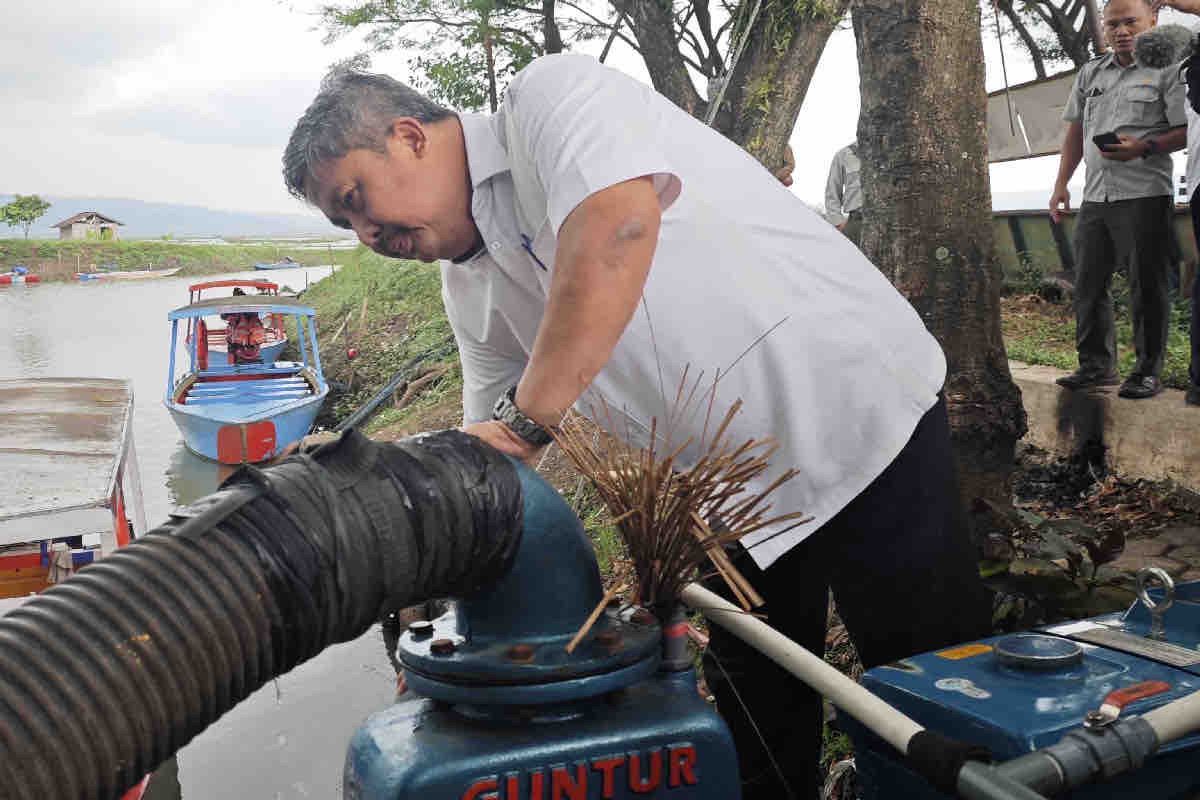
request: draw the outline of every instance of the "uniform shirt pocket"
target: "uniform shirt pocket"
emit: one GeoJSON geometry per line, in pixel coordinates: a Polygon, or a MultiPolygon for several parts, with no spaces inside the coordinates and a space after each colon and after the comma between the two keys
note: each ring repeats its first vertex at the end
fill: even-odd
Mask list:
{"type": "Polygon", "coordinates": [[[1128,108],[1126,115],[1131,124],[1152,125],[1163,122],[1163,100],[1161,94],[1155,87],[1142,85],[1128,87],[1125,93],[1125,101],[1128,108]]]}

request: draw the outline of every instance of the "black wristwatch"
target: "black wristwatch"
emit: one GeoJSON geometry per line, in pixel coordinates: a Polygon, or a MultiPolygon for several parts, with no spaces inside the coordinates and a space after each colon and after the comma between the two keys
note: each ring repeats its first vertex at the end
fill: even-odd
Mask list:
{"type": "Polygon", "coordinates": [[[503,423],[520,438],[535,447],[543,447],[551,443],[552,437],[545,427],[523,413],[517,406],[515,402],[516,388],[515,384],[502,394],[494,405],[492,415],[494,419],[503,423]]]}
{"type": "Polygon", "coordinates": [[[1147,151],[1143,153],[1142,158],[1146,158],[1152,155],[1157,155],[1160,151],[1158,141],[1155,139],[1147,138],[1143,140],[1147,146],[1147,151]]]}

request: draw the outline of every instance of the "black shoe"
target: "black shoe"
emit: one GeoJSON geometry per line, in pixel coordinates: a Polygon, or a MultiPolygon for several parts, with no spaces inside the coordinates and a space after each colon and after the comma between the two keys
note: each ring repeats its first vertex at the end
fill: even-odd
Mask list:
{"type": "Polygon", "coordinates": [[[1188,389],[1185,396],[1185,402],[1187,405],[1200,406],[1200,387],[1193,386],[1188,389]]]}
{"type": "Polygon", "coordinates": [[[1118,393],[1120,397],[1131,399],[1145,399],[1155,396],[1163,390],[1160,380],[1154,376],[1144,376],[1134,373],[1121,386],[1118,393]]]}
{"type": "Polygon", "coordinates": [[[1061,377],[1056,380],[1057,384],[1069,390],[1073,390],[1099,386],[1108,386],[1115,385],[1120,382],[1119,376],[1113,373],[1101,373],[1093,371],[1077,370],[1076,372],[1061,377]]]}

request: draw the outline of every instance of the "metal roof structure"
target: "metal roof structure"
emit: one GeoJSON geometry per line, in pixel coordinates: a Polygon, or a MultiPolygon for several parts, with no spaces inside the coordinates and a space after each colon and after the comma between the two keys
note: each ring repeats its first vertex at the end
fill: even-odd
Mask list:
{"type": "Polygon", "coordinates": [[[123,226],[125,224],[116,220],[94,211],[84,211],[76,214],[62,221],[51,226],[52,227],[60,228],[77,223],[106,223],[123,226]]]}
{"type": "Polygon", "coordinates": [[[91,378],[0,379],[0,522],[21,517],[108,506],[126,450],[132,423],[133,389],[126,380],[91,378]]]}

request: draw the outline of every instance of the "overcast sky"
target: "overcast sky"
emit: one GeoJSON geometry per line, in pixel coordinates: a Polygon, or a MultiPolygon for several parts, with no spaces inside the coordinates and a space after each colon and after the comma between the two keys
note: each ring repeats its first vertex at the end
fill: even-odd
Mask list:
{"type": "MultiPolygon", "coordinates": [[[[278,161],[292,125],[307,105],[328,65],[357,51],[355,41],[324,45],[309,14],[310,0],[122,0],[116,4],[56,0],[50,3],[7,3],[0,43],[0,191],[81,196],[114,196],[242,210],[295,212],[305,209],[282,188],[278,161]]],[[[854,137],[858,106],[856,59],[852,31],[839,29],[831,38],[813,81],[792,140],[798,161],[794,191],[807,201],[820,205],[829,162],[834,152],[854,137]]],[[[993,168],[993,191],[1040,190],[1049,195],[1055,159],[1040,159],[993,168]]],[[[644,80],[646,75],[635,53],[616,51],[608,62],[644,80]]],[[[405,79],[407,66],[402,55],[375,56],[374,68],[405,79]]],[[[1033,78],[1032,69],[1009,47],[1009,77],[1012,84],[1033,78]]],[[[1002,86],[994,42],[988,42],[988,89],[1002,86]]]]}

